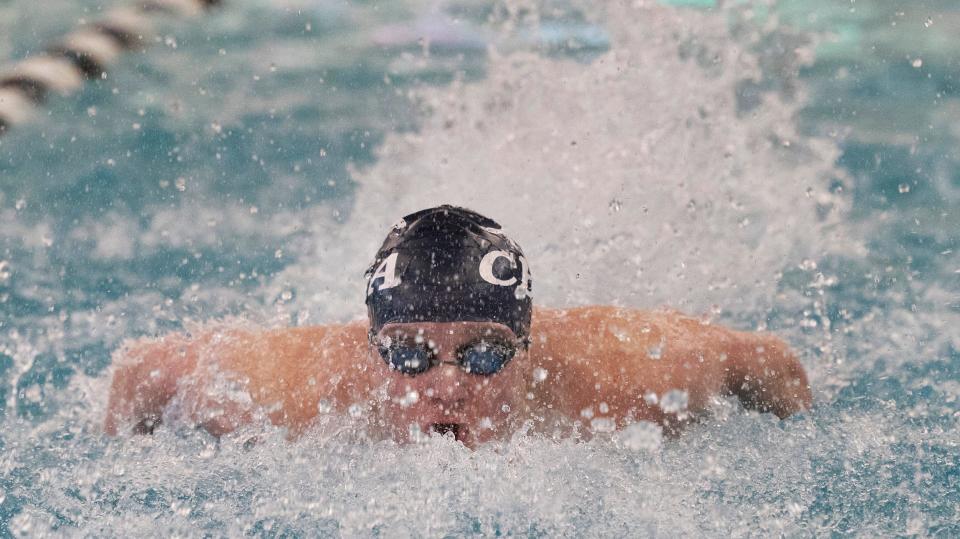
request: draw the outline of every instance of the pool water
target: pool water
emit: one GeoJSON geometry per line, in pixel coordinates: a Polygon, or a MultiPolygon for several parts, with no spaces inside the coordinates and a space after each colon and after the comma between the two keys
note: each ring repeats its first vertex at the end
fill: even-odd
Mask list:
{"type": "MultiPolygon", "coordinates": [[[[945,0],[725,2],[570,2],[234,0],[199,18],[167,21],[147,51],[128,54],[103,77],[68,98],[56,98],[0,139],[0,535],[423,536],[956,536],[960,534],[960,118],[959,6],[945,0]],[[284,326],[346,321],[364,316],[362,274],[387,228],[403,214],[440,202],[466,205],[499,220],[523,246],[533,266],[535,302],[552,307],[604,302],[643,309],[667,305],[737,328],[774,331],[793,345],[811,375],[815,409],[783,422],[719,399],[708,417],[674,440],[643,430],[582,440],[518,436],[472,451],[439,436],[407,447],[364,439],[344,418],[324,416],[316,430],[294,443],[262,423],[218,440],[172,418],[154,436],[106,438],[101,429],[113,352],[124,340],[217,323],[284,326]]],[[[120,1],[0,0],[0,60],[27,57],[120,1]]]]}

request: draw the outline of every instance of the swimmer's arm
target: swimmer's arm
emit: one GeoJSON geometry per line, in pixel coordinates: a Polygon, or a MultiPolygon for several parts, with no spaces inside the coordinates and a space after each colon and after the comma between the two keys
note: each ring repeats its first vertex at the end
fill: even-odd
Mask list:
{"type": "Polygon", "coordinates": [[[772,412],[782,419],[811,407],[812,397],[807,376],[802,365],[782,340],[768,335],[737,333],[737,338],[734,343],[729,344],[729,356],[725,369],[724,384],[727,392],[738,397],[745,407],[765,412],[772,412]]]}
{"type": "Polygon", "coordinates": [[[179,335],[172,335],[158,341],[138,340],[124,346],[116,355],[114,361],[118,365],[114,371],[103,431],[110,435],[116,435],[127,426],[132,426],[132,432],[142,434],[151,433],[159,423],[164,408],[177,391],[177,381],[186,374],[194,370],[196,363],[195,345],[179,335]]]}
{"type": "Polygon", "coordinates": [[[274,372],[277,367],[283,367],[291,331],[280,330],[271,332],[221,331],[214,330],[192,338],[179,334],[170,334],[159,340],[140,340],[123,347],[115,360],[119,365],[114,373],[104,428],[107,434],[114,435],[130,427],[134,434],[151,434],[160,423],[165,408],[178,393],[182,400],[184,417],[217,437],[226,434],[251,421],[253,409],[260,403],[229,398],[229,392],[216,384],[229,383],[230,375],[250,380],[260,390],[256,392],[271,402],[280,401],[285,392],[283,377],[274,372]],[[226,376],[217,379],[218,373],[226,376]]]}
{"type": "Polygon", "coordinates": [[[350,324],[345,326],[317,326],[256,332],[242,331],[210,331],[192,339],[178,334],[169,335],[158,341],[140,340],[124,347],[118,354],[104,426],[105,433],[114,435],[131,425],[134,433],[150,433],[159,424],[165,408],[176,395],[183,400],[183,417],[217,436],[226,434],[252,421],[256,409],[267,409],[270,421],[298,432],[310,424],[317,412],[319,399],[329,399],[335,403],[354,402],[368,391],[348,370],[362,371],[364,366],[357,358],[362,357],[366,344],[366,333],[361,324],[350,324]],[[231,389],[241,389],[249,398],[234,398],[238,392],[231,389]]]}

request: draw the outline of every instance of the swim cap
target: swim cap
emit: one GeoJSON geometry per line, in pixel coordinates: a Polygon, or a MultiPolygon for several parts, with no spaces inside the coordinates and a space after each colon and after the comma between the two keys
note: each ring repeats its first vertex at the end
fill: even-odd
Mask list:
{"type": "Polygon", "coordinates": [[[530,269],[519,246],[505,235],[498,223],[472,211],[454,206],[444,205],[407,215],[393,227],[366,273],[368,282],[366,300],[372,332],[376,333],[387,323],[419,322],[490,321],[506,325],[520,338],[528,338],[532,310],[530,269]]]}

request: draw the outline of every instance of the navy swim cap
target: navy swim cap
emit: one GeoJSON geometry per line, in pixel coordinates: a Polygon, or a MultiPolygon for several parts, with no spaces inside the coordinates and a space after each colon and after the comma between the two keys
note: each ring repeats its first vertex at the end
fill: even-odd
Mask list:
{"type": "Polygon", "coordinates": [[[519,246],[503,234],[499,223],[467,209],[445,205],[410,214],[397,223],[384,241],[366,275],[368,281],[366,300],[372,333],[378,332],[386,323],[420,322],[489,321],[505,324],[521,339],[529,336],[532,307],[530,269],[519,246]]]}

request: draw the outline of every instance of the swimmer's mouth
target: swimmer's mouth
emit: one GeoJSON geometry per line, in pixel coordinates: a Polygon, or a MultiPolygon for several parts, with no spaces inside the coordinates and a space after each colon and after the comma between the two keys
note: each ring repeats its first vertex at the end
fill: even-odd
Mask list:
{"type": "Polygon", "coordinates": [[[462,441],[466,430],[461,424],[455,423],[433,423],[430,428],[432,432],[436,433],[442,436],[446,435],[449,433],[453,435],[455,440],[462,441]]]}

